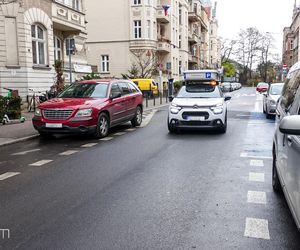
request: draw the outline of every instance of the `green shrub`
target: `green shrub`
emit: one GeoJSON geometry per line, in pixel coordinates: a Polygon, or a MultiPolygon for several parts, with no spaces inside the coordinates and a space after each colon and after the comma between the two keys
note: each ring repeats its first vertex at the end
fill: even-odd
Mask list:
{"type": "Polygon", "coordinates": [[[22,99],[19,97],[11,98],[0,96],[0,121],[2,121],[4,115],[7,114],[10,120],[11,119],[19,119],[21,116],[21,105],[22,99]],[[7,102],[8,100],[8,104],[7,102]]]}

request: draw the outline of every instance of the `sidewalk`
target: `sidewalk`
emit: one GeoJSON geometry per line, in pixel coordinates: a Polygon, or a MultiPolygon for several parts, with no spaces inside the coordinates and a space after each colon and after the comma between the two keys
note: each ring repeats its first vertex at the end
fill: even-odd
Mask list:
{"type": "MultiPolygon", "coordinates": [[[[36,137],[39,135],[37,131],[33,128],[32,123],[32,118],[34,114],[33,112],[30,113],[26,112],[22,112],[22,114],[26,119],[27,120],[23,123],[19,123],[9,124],[4,125],[0,124],[0,147],[6,145],[14,143],[31,139],[36,137]]],[[[153,99],[149,100],[148,101],[148,107],[146,107],[146,100],[144,100],[144,111],[145,111],[166,106],[169,103],[166,103],[166,98],[162,99],[162,104],[160,104],[160,100],[158,99],[155,100],[155,106],[153,99]]]]}

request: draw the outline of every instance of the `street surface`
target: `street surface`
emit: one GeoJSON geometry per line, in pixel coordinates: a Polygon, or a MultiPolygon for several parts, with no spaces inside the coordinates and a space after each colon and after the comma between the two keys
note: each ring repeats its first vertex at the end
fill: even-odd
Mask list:
{"type": "Polygon", "coordinates": [[[113,129],[106,139],[99,140],[76,136],[61,136],[50,140],[37,138],[32,140],[2,147],[0,149],[0,249],[300,249],[300,236],[282,194],[276,194],[272,191],[271,180],[272,158],[271,152],[274,129],[274,120],[267,120],[262,113],[262,96],[255,93],[255,88],[244,88],[229,94],[233,97],[229,104],[228,130],[226,134],[217,134],[213,132],[190,131],[172,135],[167,132],[167,107],[145,114],[145,122],[141,128],[133,129],[128,123],[113,129]],[[1,229],[9,229],[9,238],[6,231],[1,229]]]}

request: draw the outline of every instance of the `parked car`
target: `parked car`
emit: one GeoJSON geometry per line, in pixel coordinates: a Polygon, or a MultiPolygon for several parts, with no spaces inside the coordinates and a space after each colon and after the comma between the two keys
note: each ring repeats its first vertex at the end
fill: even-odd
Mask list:
{"type": "Polygon", "coordinates": [[[269,84],[264,82],[261,82],[257,84],[256,90],[257,92],[262,93],[267,91],[269,87],[269,84]]]}
{"type": "Polygon", "coordinates": [[[271,116],[276,114],[276,105],[278,100],[281,95],[282,90],[284,83],[274,83],[272,84],[271,84],[267,92],[262,95],[264,95],[263,100],[263,113],[265,113],[267,119],[271,118],[271,116]]]}
{"type": "Polygon", "coordinates": [[[123,122],[131,121],[133,126],[138,126],[142,123],[143,101],[143,97],[141,92],[135,84],[130,81],[124,80],[102,80],[96,80],[84,81],[72,84],[60,94],[58,98],[51,99],[43,103],[36,109],[35,114],[32,120],[34,128],[43,136],[61,133],[87,133],[94,134],[95,137],[100,138],[105,137],[108,133],[110,128],[123,122]]]}
{"type": "Polygon", "coordinates": [[[222,84],[221,82],[221,87],[220,87],[223,92],[231,92],[232,91],[232,87],[230,82],[223,82],[222,84]]]}
{"type": "MultiPolygon", "coordinates": [[[[299,230],[300,230],[300,149],[300,70],[300,62],[291,68],[287,76],[283,89],[282,94],[277,105],[276,116],[276,129],[273,144],[273,166],[272,183],[274,191],[278,191],[283,190],[287,202],[299,230]]],[[[281,213],[279,212],[277,216],[280,217],[281,213]]]]}
{"type": "Polygon", "coordinates": [[[158,93],[158,87],[154,80],[152,79],[131,79],[131,81],[135,83],[142,92],[144,96],[148,96],[148,97],[159,94],[158,93]]]}

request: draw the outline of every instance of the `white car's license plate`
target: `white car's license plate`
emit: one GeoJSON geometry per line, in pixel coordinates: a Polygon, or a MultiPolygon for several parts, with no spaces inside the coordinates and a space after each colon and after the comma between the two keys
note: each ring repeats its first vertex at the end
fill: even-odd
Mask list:
{"type": "Polygon", "coordinates": [[[62,128],[62,123],[46,123],[45,127],[46,125],[46,128],[62,128]]]}
{"type": "Polygon", "coordinates": [[[201,117],[191,116],[187,118],[189,119],[187,120],[194,121],[205,121],[205,117],[203,117],[199,116],[201,117]]]}

